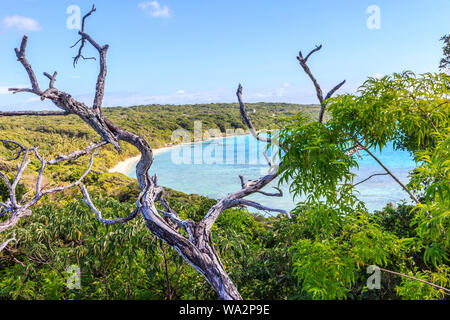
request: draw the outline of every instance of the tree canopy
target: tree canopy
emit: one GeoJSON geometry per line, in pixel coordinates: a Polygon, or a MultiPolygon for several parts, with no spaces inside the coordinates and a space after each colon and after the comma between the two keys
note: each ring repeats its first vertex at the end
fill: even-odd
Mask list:
{"type": "MultiPolygon", "coordinates": [[[[303,289],[316,298],[346,298],[355,286],[364,291],[363,278],[358,278],[358,271],[371,265],[387,268],[387,272],[394,270],[399,273],[437,282],[442,286],[448,286],[450,243],[448,235],[450,228],[450,213],[449,100],[450,76],[443,73],[417,75],[409,71],[378,79],[370,78],[360,87],[356,95],[349,94],[341,95],[328,101],[329,121],[325,123],[311,122],[299,115],[290,121],[280,135],[280,141],[286,151],[282,158],[282,181],[290,181],[292,192],[296,195],[307,195],[306,200],[299,203],[294,211],[311,225],[312,239],[299,239],[293,248],[294,269],[303,289]],[[357,151],[368,152],[379,164],[381,169],[385,170],[415,202],[414,206],[391,211],[392,217],[369,213],[358,198],[351,169],[357,165],[357,151]],[[418,164],[411,174],[411,181],[404,186],[395,176],[370,150],[376,149],[383,150],[388,143],[392,143],[395,150],[408,149],[418,164]],[[385,219],[394,219],[391,226],[386,224],[385,219]]],[[[404,277],[396,288],[397,295],[408,298],[441,298],[450,292],[444,288],[426,288],[410,279],[404,277]]]]}

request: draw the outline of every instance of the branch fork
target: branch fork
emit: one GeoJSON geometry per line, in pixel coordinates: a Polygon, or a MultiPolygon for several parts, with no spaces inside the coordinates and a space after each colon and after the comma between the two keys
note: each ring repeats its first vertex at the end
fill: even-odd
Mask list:
{"type": "Polygon", "coordinates": [[[309,52],[304,59],[301,50],[297,58],[300,64],[304,71],[309,77],[313,83],[316,91],[317,97],[321,106],[321,109],[319,115],[318,122],[323,124],[323,119],[324,115],[327,105],[327,100],[332,97],[333,94],[338,90],[345,84],[346,80],[344,80],[337,85],[328,92],[324,99],[322,90],[318,82],[312,73],[310,69],[307,64],[307,61],[311,55],[318,51],[322,49],[322,45],[319,45],[309,52]]]}

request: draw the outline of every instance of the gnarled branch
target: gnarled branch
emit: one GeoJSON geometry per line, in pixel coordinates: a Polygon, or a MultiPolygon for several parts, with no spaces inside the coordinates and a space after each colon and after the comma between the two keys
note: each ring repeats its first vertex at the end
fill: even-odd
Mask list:
{"type": "Polygon", "coordinates": [[[102,141],[97,143],[96,143],[82,150],[75,151],[71,153],[68,155],[60,155],[57,157],[53,159],[48,161],[49,166],[50,165],[54,165],[62,161],[75,160],[82,156],[90,153],[94,150],[99,148],[107,144],[107,142],[106,141],[102,141]]]}
{"type": "MultiPolygon", "coordinates": [[[[101,112],[101,102],[103,98],[104,80],[106,76],[106,63],[104,59],[100,63],[105,66],[101,70],[96,88],[96,96],[93,109],[89,108],[83,103],[75,100],[68,94],[55,88],[50,88],[43,92],[39,88],[37,81],[31,66],[26,59],[25,52],[28,38],[24,35],[20,50],[16,49],[16,54],[29,75],[30,81],[33,89],[13,88],[8,89],[14,93],[23,92],[29,92],[40,96],[42,100],[46,98],[51,100],[56,106],[64,111],[63,113],[35,112],[30,111],[7,113],[8,116],[23,115],[36,115],[40,116],[55,115],[66,115],[72,113],[77,115],[94,129],[98,134],[102,136],[104,140],[112,144],[117,151],[121,152],[121,148],[119,144],[118,139],[115,134],[111,131],[110,126],[106,124],[107,120],[103,116],[101,112]]],[[[54,78],[56,74],[50,78],[51,85],[54,86],[54,78]]],[[[106,48],[103,52],[103,57],[105,57],[106,53],[107,45],[102,48],[106,48]]],[[[91,39],[90,37],[85,39],[91,39]]],[[[97,44],[92,40],[93,43],[97,44]]]]}
{"type": "Polygon", "coordinates": [[[9,90],[14,92],[14,93],[22,91],[30,92],[34,93],[38,95],[42,94],[42,92],[39,87],[39,85],[33,70],[31,66],[26,58],[26,49],[28,38],[27,36],[24,36],[21,43],[20,50],[16,48],[15,47],[15,51],[18,61],[20,61],[23,66],[28,74],[32,89],[11,89],[9,90]]]}
{"type": "MultiPolygon", "coordinates": [[[[95,6],[91,11],[83,17],[82,30],[78,33],[82,38],[76,42],[81,44],[77,55],[74,59],[74,66],[82,55],[82,51],[86,42],[90,43],[99,53],[100,59],[100,72],[98,76],[93,107],[89,108],[81,102],[75,100],[72,96],[53,87],[55,75],[46,77],[50,79],[50,88],[44,92],[40,91],[30,65],[23,63],[30,76],[32,88],[27,90],[45,98],[50,99],[56,106],[65,112],[77,115],[97,132],[106,141],[66,156],[60,156],[47,162],[41,157],[35,148],[20,152],[33,151],[42,164],[38,177],[36,186],[35,197],[22,204],[16,204],[14,209],[11,203],[1,203],[5,210],[11,212],[11,218],[8,223],[8,228],[15,224],[23,216],[31,214],[29,207],[40,199],[42,195],[63,190],[73,186],[81,185],[81,181],[91,169],[93,161],[94,153],[92,153],[89,167],[79,180],[67,186],[41,190],[40,182],[46,165],[52,165],[64,160],[75,159],[82,155],[90,152],[106,143],[110,143],[120,152],[119,140],[128,143],[140,150],[141,156],[136,168],[136,175],[141,192],[136,202],[137,209],[125,218],[113,219],[106,219],[102,218],[100,211],[94,206],[85,187],[81,186],[82,191],[86,203],[96,214],[99,221],[110,224],[126,222],[141,214],[149,231],[172,247],[193,267],[206,278],[221,299],[241,299],[239,292],[227,274],[217,254],[212,241],[211,228],[216,220],[225,209],[238,206],[251,206],[261,210],[272,211],[288,214],[285,210],[272,209],[243,198],[254,193],[260,193],[270,196],[279,196],[283,193],[272,194],[260,191],[278,176],[278,168],[272,168],[268,174],[250,183],[246,183],[242,189],[226,196],[210,209],[203,219],[197,223],[193,221],[180,219],[178,214],[168,204],[164,199],[162,189],[157,184],[156,177],[150,177],[149,170],[153,162],[153,152],[151,146],[144,138],[118,127],[103,116],[101,112],[105,81],[107,72],[106,65],[106,53],[109,45],[101,46],[85,32],[85,19],[95,11],[95,6]],[[161,213],[155,206],[156,201],[160,201],[165,210],[161,213]],[[174,225],[183,228],[187,231],[189,238],[180,233],[174,225]]],[[[242,86],[238,86],[237,95],[240,105],[240,111],[244,121],[256,139],[265,142],[271,142],[271,138],[259,137],[246,111],[242,98],[242,86]]],[[[24,61],[26,42],[24,38],[20,55],[24,61]]],[[[5,225],[0,224],[0,233],[5,225]]],[[[20,92],[14,89],[10,91],[20,92]]]]}
{"type": "Polygon", "coordinates": [[[93,146],[97,148],[106,144],[105,142],[99,143],[80,151],[75,152],[68,156],[61,156],[55,160],[46,161],[39,153],[37,147],[31,148],[27,148],[16,142],[9,140],[0,140],[1,141],[15,144],[21,149],[17,152],[17,156],[9,160],[16,160],[23,154],[12,184],[4,172],[0,171],[0,176],[4,182],[9,192],[9,200],[6,202],[0,202],[0,206],[3,207],[4,213],[9,213],[10,216],[7,220],[0,222],[0,233],[4,231],[12,228],[18,223],[21,218],[26,217],[32,214],[30,208],[40,200],[45,195],[62,191],[80,185],[81,181],[86,177],[91,170],[93,164],[95,152],[93,146]],[[78,180],[71,184],[42,190],[41,185],[42,178],[46,167],[49,163],[53,165],[64,160],[76,159],[82,155],[91,153],[91,155],[88,167],[78,180]],[[30,161],[29,157],[33,152],[35,157],[42,163],[36,180],[34,195],[28,199],[25,198],[31,191],[24,195],[21,199],[17,199],[16,194],[16,189],[21,178],[30,161]]]}
{"type": "Polygon", "coordinates": [[[56,80],[57,72],[55,71],[53,75],[51,75],[46,72],[43,73],[45,77],[46,76],[50,80],[49,84],[49,88],[54,88],[54,84],[56,80]]]}
{"type": "MultiPolygon", "coordinates": [[[[80,48],[79,48],[77,56],[74,57],[73,66],[75,67],[80,57],[84,59],[84,60],[91,59],[95,59],[94,57],[86,58],[82,55],[82,50],[84,47],[86,39],[82,37],[82,38],[77,41],[71,48],[75,47],[80,41],[81,43],[80,48]]],[[[95,5],[93,5],[91,10],[85,15],[83,16],[82,23],[81,32],[84,32],[85,22],[86,18],[90,16],[92,13],[96,11],[95,5]]]]}
{"type": "Polygon", "coordinates": [[[318,82],[312,73],[310,69],[307,64],[308,58],[314,53],[318,51],[322,48],[322,44],[313,49],[304,59],[301,50],[297,58],[300,64],[304,71],[309,77],[313,83],[316,91],[317,97],[321,106],[320,113],[319,112],[318,122],[322,123],[324,115],[327,105],[327,99],[331,98],[331,96],[345,84],[345,80],[340,83],[330,90],[324,98],[322,90],[318,82]]]}
{"type": "Polygon", "coordinates": [[[237,199],[235,200],[230,200],[229,206],[231,207],[238,206],[250,206],[263,211],[278,212],[284,214],[290,218],[291,217],[289,213],[285,210],[279,209],[270,208],[253,201],[244,199],[237,199]]]}
{"type": "Polygon", "coordinates": [[[0,110],[0,116],[65,116],[70,114],[70,112],[64,111],[65,112],[55,111],[21,111],[5,112],[1,112],[0,110]]]}
{"type": "Polygon", "coordinates": [[[15,236],[15,232],[13,232],[13,237],[7,240],[1,244],[0,245],[0,252],[11,242],[12,242],[16,243],[17,241],[15,236]]]}
{"type": "Polygon", "coordinates": [[[270,143],[272,139],[268,138],[259,136],[253,124],[246,111],[245,105],[242,100],[242,87],[240,83],[239,85],[236,93],[240,107],[240,112],[244,122],[249,129],[252,135],[258,140],[262,142],[265,142],[270,143]]]}
{"type": "Polygon", "coordinates": [[[92,10],[83,17],[82,22],[82,27],[78,34],[81,36],[81,44],[79,49],[78,54],[74,59],[74,68],[80,57],[86,60],[82,54],[82,51],[86,41],[87,41],[98,51],[99,55],[99,63],[100,69],[97,81],[95,95],[93,105],[93,109],[100,113],[101,113],[101,110],[104,94],[105,81],[107,73],[106,59],[106,55],[109,47],[109,45],[100,46],[90,35],[84,32],[85,22],[86,18],[90,16],[90,15],[97,10],[93,4],[92,10]]]}
{"type": "Polygon", "coordinates": [[[111,224],[124,223],[129,221],[135,218],[138,214],[140,210],[140,208],[136,208],[131,214],[123,218],[110,219],[106,219],[102,218],[102,214],[101,213],[95,206],[90,198],[89,194],[86,188],[82,183],[80,187],[84,197],[84,201],[91,209],[96,215],[98,219],[101,223],[107,224],[111,224]]]}

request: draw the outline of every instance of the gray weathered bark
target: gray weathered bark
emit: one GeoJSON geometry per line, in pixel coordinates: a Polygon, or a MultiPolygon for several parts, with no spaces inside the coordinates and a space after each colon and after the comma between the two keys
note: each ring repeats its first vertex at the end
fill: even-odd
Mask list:
{"type": "Polygon", "coordinates": [[[322,123],[324,115],[327,105],[327,99],[331,98],[331,96],[345,84],[345,80],[340,83],[330,90],[324,98],[322,90],[320,86],[307,64],[307,61],[312,54],[318,51],[322,48],[322,45],[318,45],[315,49],[311,50],[309,54],[304,58],[300,50],[299,55],[297,58],[300,64],[304,71],[309,77],[313,83],[316,91],[317,97],[320,103],[321,107],[319,115],[318,122],[322,123]]]}
{"type": "Polygon", "coordinates": [[[0,245],[0,252],[5,248],[7,247],[5,246],[9,246],[7,245],[12,242],[16,242],[16,239],[15,234],[14,232],[12,238],[8,239],[1,244],[0,245]]]}
{"type": "MultiPolygon", "coordinates": [[[[327,100],[332,97],[332,95],[344,85],[346,81],[345,80],[341,82],[329,91],[324,99],[322,90],[318,82],[307,65],[307,61],[311,55],[323,48],[321,44],[314,49],[310,51],[305,58],[300,50],[299,54],[297,58],[304,71],[310,78],[315,88],[318,100],[321,106],[318,119],[318,123],[323,123],[324,114],[326,110],[327,104],[327,100]]],[[[346,155],[352,157],[356,152],[359,156],[359,150],[364,150],[385,170],[386,174],[374,174],[363,180],[353,185],[353,187],[365,182],[375,176],[384,175],[389,175],[401,186],[403,190],[407,192],[410,197],[415,203],[419,203],[419,201],[415,195],[383,164],[366,146],[364,146],[358,141],[355,138],[355,143],[346,153],[346,155]]],[[[437,129],[433,122],[428,118],[427,114],[424,113],[424,115],[429,121],[435,131],[437,132],[437,129]]]]}
{"type": "Polygon", "coordinates": [[[16,145],[19,149],[14,158],[6,159],[11,161],[21,159],[18,165],[16,174],[14,176],[12,184],[6,174],[0,171],[0,177],[8,189],[10,197],[7,202],[0,202],[0,214],[10,216],[4,221],[0,222],[0,233],[12,228],[23,218],[32,215],[31,207],[37,203],[43,197],[48,194],[59,192],[80,185],[82,180],[88,175],[92,167],[95,153],[93,151],[106,144],[106,142],[97,143],[83,150],[75,152],[69,155],[61,155],[54,159],[50,160],[45,160],[39,153],[37,147],[31,148],[26,148],[16,142],[2,139],[2,143],[11,143],[16,145]],[[75,159],[83,155],[91,152],[91,156],[88,167],[78,180],[68,185],[51,188],[42,188],[41,184],[43,175],[45,170],[48,165],[54,165],[60,162],[75,159]],[[23,175],[24,172],[30,162],[30,154],[33,154],[42,163],[37,177],[33,196],[27,197],[29,193],[22,196],[21,199],[17,199],[16,192],[16,188],[23,175]]]}
{"type": "MultiPolygon", "coordinates": [[[[18,207],[13,204],[0,204],[11,212],[10,224],[0,224],[0,232],[12,227],[20,218],[31,214],[29,207],[40,199],[43,194],[60,191],[67,187],[80,186],[84,196],[84,200],[96,214],[99,221],[110,224],[127,222],[141,214],[149,231],[172,247],[193,267],[204,276],[221,299],[233,300],[242,299],[237,288],[227,274],[213,245],[211,231],[213,225],[217,219],[226,209],[234,207],[252,206],[261,210],[280,212],[287,214],[284,210],[272,209],[243,198],[256,192],[260,192],[268,196],[280,196],[259,191],[276,178],[278,173],[277,168],[273,168],[267,175],[256,180],[245,183],[242,177],[242,190],[229,194],[217,202],[200,222],[180,219],[179,215],[168,204],[164,197],[164,191],[157,183],[156,177],[150,177],[148,172],[153,162],[153,154],[151,146],[144,138],[118,127],[103,116],[101,110],[104,93],[105,80],[107,75],[106,56],[108,45],[101,46],[90,37],[85,31],[85,19],[95,11],[95,6],[91,11],[83,17],[82,31],[79,31],[80,38],[75,45],[80,43],[78,54],[74,59],[74,66],[80,58],[87,59],[82,56],[82,49],[87,41],[98,51],[99,57],[100,71],[98,76],[93,106],[89,107],[84,104],[73,99],[71,95],[55,88],[56,72],[52,75],[44,74],[50,81],[49,88],[42,92],[40,88],[33,70],[26,58],[27,37],[24,35],[20,48],[15,50],[17,57],[24,67],[29,77],[31,85],[31,89],[15,88],[10,89],[13,93],[28,92],[40,96],[41,100],[48,99],[64,112],[59,115],[75,114],[96,131],[105,140],[99,144],[111,143],[119,153],[121,151],[119,140],[128,143],[139,149],[141,156],[136,168],[136,176],[141,191],[136,202],[137,208],[128,217],[110,220],[103,219],[101,213],[93,204],[86,189],[81,183],[82,177],[77,182],[66,187],[44,191],[40,191],[40,179],[47,163],[38,154],[36,149],[27,149],[23,147],[21,152],[35,151],[36,156],[41,160],[42,166],[38,179],[36,190],[36,196],[24,206],[18,207]],[[162,203],[165,209],[161,214],[154,205],[158,201],[162,203]],[[177,230],[182,227],[189,235],[188,239],[177,230]]],[[[244,121],[256,138],[260,139],[247,114],[241,99],[243,87],[239,86],[237,93],[240,104],[240,110],[244,121]]],[[[61,156],[53,160],[54,163],[87,154],[101,145],[97,145],[88,148],[84,151],[79,151],[67,156],[61,156]]],[[[32,113],[16,112],[9,112],[4,116],[25,115],[32,113]]],[[[93,159],[92,154],[90,164],[86,174],[89,172],[93,159]]],[[[14,193],[14,188],[10,187],[11,193],[14,193]]],[[[44,113],[33,115],[49,115],[44,113]]],[[[269,138],[262,141],[270,142],[269,138]]]]}

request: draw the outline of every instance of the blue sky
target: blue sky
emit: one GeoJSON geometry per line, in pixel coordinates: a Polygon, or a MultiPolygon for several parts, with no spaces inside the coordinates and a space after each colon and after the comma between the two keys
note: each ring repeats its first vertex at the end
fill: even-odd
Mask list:
{"type": "MultiPolygon", "coordinates": [[[[441,36],[450,32],[450,0],[415,1],[366,0],[290,0],[228,1],[197,0],[119,1],[95,0],[97,10],[87,21],[87,31],[101,44],[109,44],[105,106],[123,106],[158,103],[164,104],[235,102],[235,91],[239,81],[243,84],[245,101],[316,103],[313,86],[298,64],[296,57],[300,49],[307,54],[317,44],[323,44],[323,49],[309,59],[309,64],[325,92],[345,78],[347,83],[340,92],[352,92],[369,76],[378,76],[409,69],[417,73],[436,72],[442,53],[441,36]],[[369,29],[366,23],[371,14],[366,11],[371,4],[380,8],[380,29],[369,29]]],[[[56,87],[90,104],[99,67],[95,60],[81,61],[74,70],[71,59],[77,52],[69,47],[78,39],[76,30],[67,29],[67,8],[71,5],[79,6],[83,15],[89,10],[93,1],[37,0],[0,1],[0,110],[51,109],[51,104],[43,103],[29,94],[10,95],[5,88],[12,86],[30,86],[25,71],[15,58],[14,47],[19,46],[23,33],[29,36],[27,56],[44,88],[48,82],[41,73],[58,71],[56,87]]],[[[95,51],[88,47],[84,55],[96,55],[95,51]]]]}

